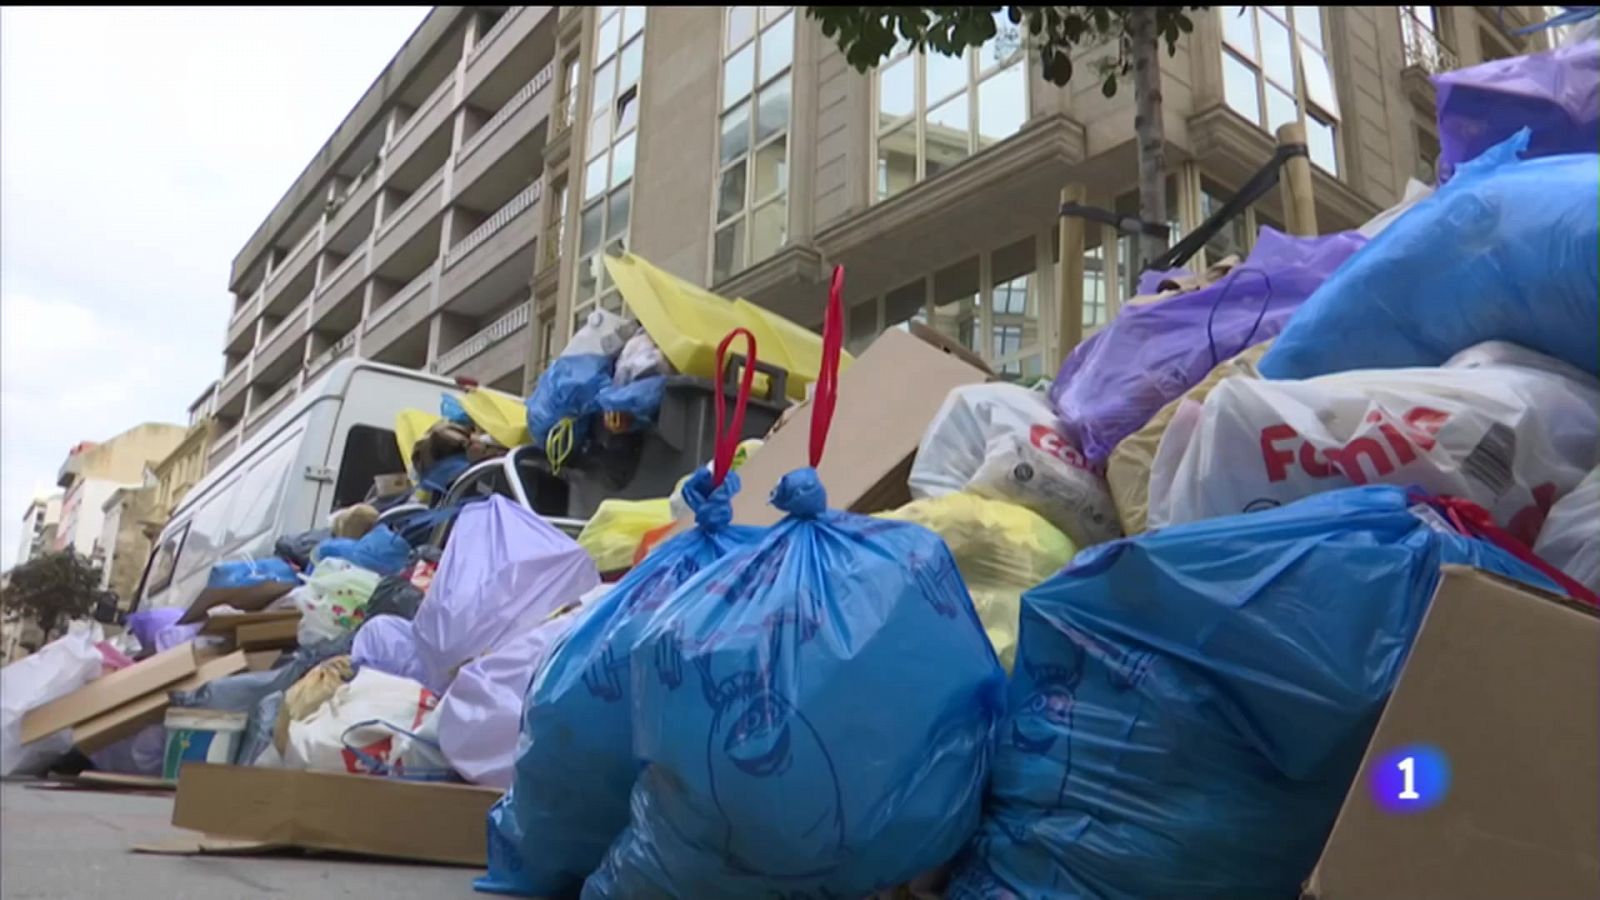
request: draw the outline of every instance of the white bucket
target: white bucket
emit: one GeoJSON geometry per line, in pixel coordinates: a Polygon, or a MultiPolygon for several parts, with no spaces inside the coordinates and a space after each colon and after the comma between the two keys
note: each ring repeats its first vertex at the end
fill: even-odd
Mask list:
{"type": "Polygon", "coordinates": [[[170,708],[166,714],[165,723],[167,738],[163,767],[163,777],[168,780],[177,779],[181,765],[186,762],[200,762],[224,764],[231,764],[249,719],[247,713],[195,708],[170,708]]]}

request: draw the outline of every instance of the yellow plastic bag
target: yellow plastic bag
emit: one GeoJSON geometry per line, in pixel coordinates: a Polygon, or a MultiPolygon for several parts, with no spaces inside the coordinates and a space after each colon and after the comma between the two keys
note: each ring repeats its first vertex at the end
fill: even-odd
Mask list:
{"type": "Polygon", "coordinates": [[[398,447],[407,471],[411,470],[413,449],[418,440],[437,422],[441,420],[440,415],[408,407],[397,413],[395,421],[395,431],[398,447]]]}
{"type": "Polygon", "coordinates": [[[1059,571],[1077,550],[1068,538],[1046,520],[1026,508],[961,492],[913,502],[877,516],[919,524],[939,534],[948,545],[972,597],[980,620],[1008,674],[1015,661],[1021,594],[1059,571]]]}
{"type": "Polygon", "coordinates": [[[523,401],[510,395],[490,389],[480,388],[464,392],[461,398],[462,407],[475,425],[504,447],[515,448],[532,442],[527,427],[527,412],[523,401]]]}
{"type": "Polygon", "coordinates": [[[672,521],[669,499],[662,498],[634,501],[611,499],[603,501],[577,538],[577,542],[591,556],[600,572],[604,573],[628,569],[633,565],[635,551],[646,533],[672,521]]]}
{"type": "Polygon", "coordinates": [[[1256,377],[1256,365],[1272,344],[1270,340],[1247,349],[1236,356],[1217,365],[1203,380],[1180,397],[1169,402],[1158,411],[1145,426],[1119,443],[1107,461],[1107,481],[1124,533],[1131,536],[1146,531],[1149,502],[1149,483],[1152,464],[1161,440],[1176,411],[1184,400],[1203,402],[1209,394],[1224,378],[1233,376],[1256,377]]]}

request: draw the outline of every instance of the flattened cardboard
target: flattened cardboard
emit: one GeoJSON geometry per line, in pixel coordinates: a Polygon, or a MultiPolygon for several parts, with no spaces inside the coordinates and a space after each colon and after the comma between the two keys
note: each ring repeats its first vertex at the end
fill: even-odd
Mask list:
{"type": "Polygon", "coordinates": [[[241,611],[250,612],[262,610],[276,600],[290,592],[294,586],[283,582],[267,582],[246,587],[220,588],[205,588],[178,620],[178,624],[191,624],[205,620],[207,610],[215,606],[228,605],[241,611]]]}
{"type": "Polygon", "coordinates": [[[240,625],[235,632],[235,646],[245,650],[281,649],[296,646],[299,621],[299,615],[292,618],[283,618],[240,625]]]}
{"type": "Polygon", "coordinates": [[[205,855],[265,855],[293,849],[292,845],[277,843],[233,839],[202,835],[180,835],[169,838],[133,845],[130,850],[136,853],[156,855],[190,856],[205,855]]]}
{"type": "Polygon", "coordinates": [[[246,656],[241,650],[203,662],[192,675],[175,683],[153,691],[74,726],[72,730],[74,745],[81,753],[90,754],[136,734],[148,726],[160,724],[170,703],[168,694],[173,691],[193,691],[214,680],[243,671],[247,665],[246,656]]]}
{"type": "Polygon", "coordinates": [[[302,614],[297,610],[265,610],[257,612],[230,614],[220,614],[208,617],[200,633],[206,635],[233,635],[240,627],[287,620],[298,622],[302,614]]]}
{"type": "MultiPolygon", "coordinates": [[[[838,397],[823,459],[818,469],[832,508],[872,513],[900,505],[910,500],[906,479],[922,435],[952,388],[989,381],[989,371],[944,348],[948,341],[928,328],[915,335],[894,328],[884,333],[840,375],[838,397]]],[[[739,471],[742,489],[733,499],[733,518],[738,524],[765,525],[777,522],[782,514],[768,503],[769,494],[784,474],[807,465],[813,402],[807,401],[794,408],[739,471]]],[[[677,532],[690,526],[692,518],[679,520],[677,532]]]]}
{"type": "Polygon", "coordinates": [[[502,791],[473,785],[415,782],[351,774],[190,763],[181,768],[172,824],[208,835],[330,851],[476,867],[486,866],[486,815],[502,791]]]}
{"type": "Polygon", "coordinates": [[[273,668],[282,654],[280,650],[262,650],[258,651],[246,651],[247,670],[253,672],[265,671],[273,668]]]}
{"type": "Polygon", "coordinates": [[[175,788],[175,783],[156,777],[132,775],[109,772],[86,771],[74,776],[54,776],[53,780],[28,783],[27,787],[34,790],[85,791],[123,793],[159,793],[170,794],[175,788]]]}
{"type": "Polygon", "coordinates": [[[23,718],[20,739],[25,744],[88,721],[149,693],[196,673],[197,662],[193,643],[185,643],[100,678],[74,692],[26,713],[23,718]]]}
{"type": "Polygon", "coordinates": [[[1301,896],[1318,900],[1431,900],[1435,898],[1600,898],[1600,705],[1600,618],[1593,610],[1478,570],[1449,565],[1318,864],[1301,896]],[[1452,769],[1448,793],[1438,807],[1406,815],[1387,814],[1377,806],[1368,789],[1376,759],[1417,742],[1442,749],[1452,769]]]}

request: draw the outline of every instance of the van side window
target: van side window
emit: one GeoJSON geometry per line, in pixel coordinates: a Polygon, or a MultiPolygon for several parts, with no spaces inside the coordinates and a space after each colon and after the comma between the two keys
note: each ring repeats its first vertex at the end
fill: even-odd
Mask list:
{"type": "Polygon", "coordinates": [[[176,562],[192,523],[183,526],[180,530],[163,541],[156,551],[143,594],[145,598],[164,590],[171,584],[176,568],[176,562]]]}
{"type": "Polygon", "coordinates": [[[337,510],[365,501],[378,475],[404,473],[407,469],[401,457],[395,431],[366,425],[354,425],[349,430],[341,457],[332,508],[337,510]]]}

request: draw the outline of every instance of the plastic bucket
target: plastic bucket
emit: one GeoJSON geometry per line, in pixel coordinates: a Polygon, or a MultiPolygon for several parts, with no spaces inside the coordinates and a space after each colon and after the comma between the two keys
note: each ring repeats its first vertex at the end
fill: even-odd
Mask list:
{"type": "Polygon", "coordinates": [[[188,761],[225,764],[232,763],[248,721],[248,713],[194,708],[174,708],[168,710],[165,718],[166,744],[163,765],[163,779],[176,780],[182,764],[188,761]]]}

